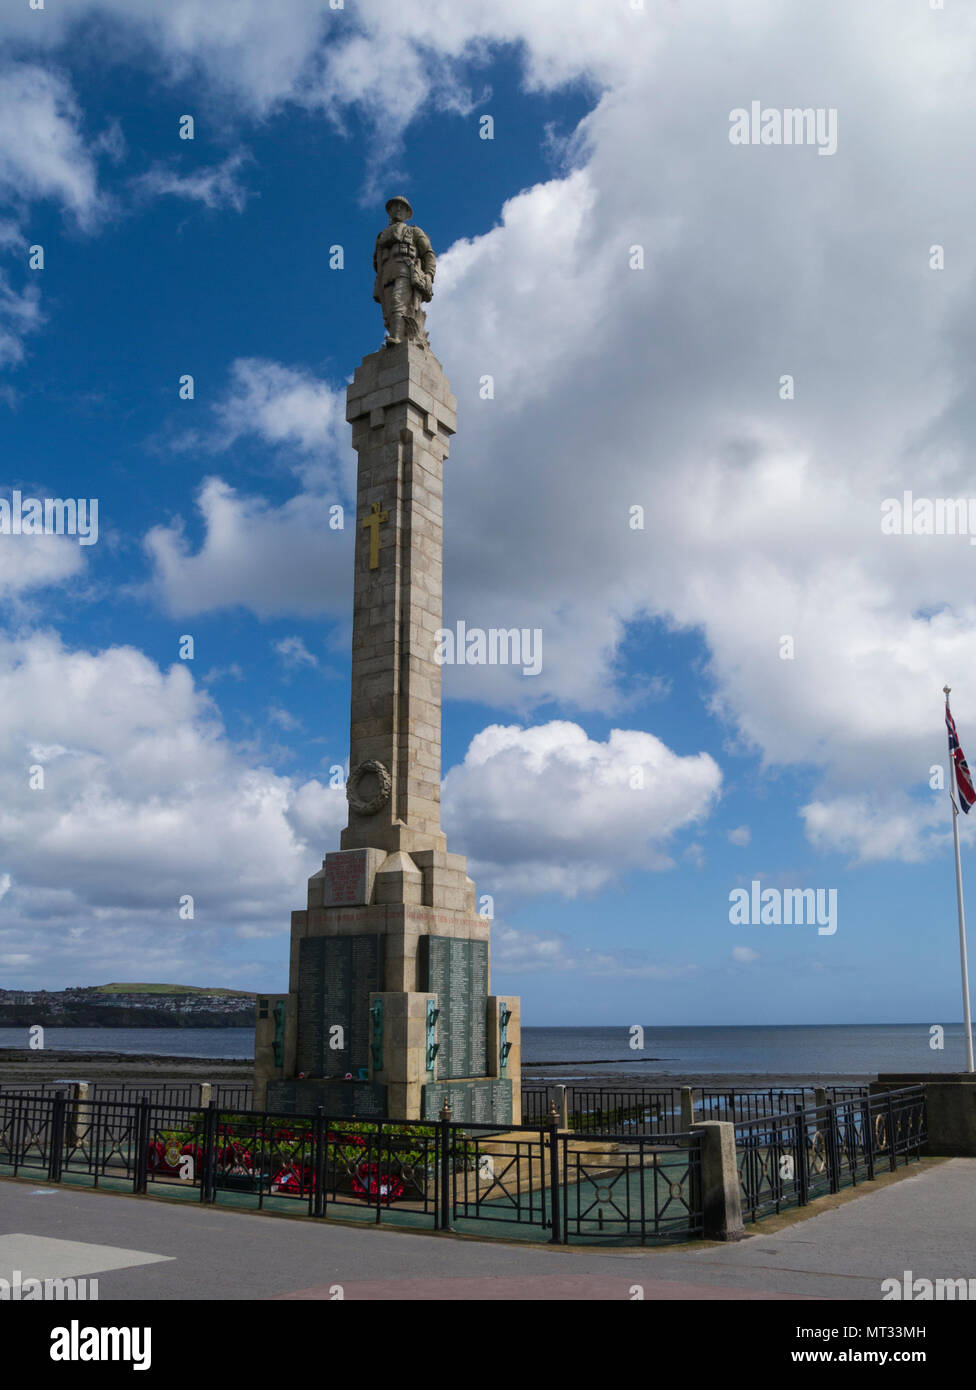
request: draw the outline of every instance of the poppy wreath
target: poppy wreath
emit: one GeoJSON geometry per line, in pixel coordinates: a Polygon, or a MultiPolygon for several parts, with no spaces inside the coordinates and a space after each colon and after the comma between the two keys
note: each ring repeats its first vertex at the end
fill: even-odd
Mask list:
{"type": "Polygon", "coordinates": [[[302,1197],[310,1190],[315,1190],[315,1179],[311,1166],[307,1164],[299,1171],[298,1166],[293,1164],[277,1171],[272,1178],[270,1190],[272,1195],[296,1197],[302,1197]]]}
{"type": "Polygon", "coordinates": [[[217,1160],[222,1169],[226,1172],[253,1174],[254,1170],[254,1164],[252,1154],[249,1148],[243,1146],[243,1141],[231,1141],[217,1151],[217,1160]]]}
{"type": "Polygon", "coordinates": [[[171,1162],[167,1152],[168,1145],[161,1139],[149,1140],[147,1151],[147,1169],[152,1172],[177,1172],[180,1164],[171,1162]]]}
{"type": "Polygon", "coordinates": [[[351,1189],[353,1194],[366,1200],[374,1199],[378,1192],[388,1205],[393,1201],[401,1199],[405,1192],[404,1184],[397,1176],[387,1171],[381,1172],[380,1165],[374,1163],[361,1166],[351,1178],[351,1189]]]}
{"type": "Polygon", "coordinates": [[[356,1133],[351,1134],[335,1133],[330,1131],[327,1135],[327,1141],[340,1146],[349,1147],[366,1147],[366,1140],[363,1135],[356,1133]]]}

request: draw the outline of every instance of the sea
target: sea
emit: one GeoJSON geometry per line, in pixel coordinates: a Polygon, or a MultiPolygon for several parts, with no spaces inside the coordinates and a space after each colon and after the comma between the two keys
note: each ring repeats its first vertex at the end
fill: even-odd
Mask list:
{"type": "MultiPolygon", "coordinates": [[[[642,1048],[631,1048],[632,1032],[630,1026],[576,1027],[528,1027],[523,1029],[523,1066],[527,1075],[557,1073],[562,1080],[571,1080],[576,1066],[580,1077],[598,1076],[602,1070],[679,1078],[696,1074],[840,1076],[866,1075],[880,1072],[952,1072],[966,1069],[963,1024],[946,1024],[942,1049],[933,1048],[929,1023],[832,1025],[645,1027],[642,1048]]],[[[44,1032],[44,1050],[159,1055],[221,1059],[253,1058],[253,1031],[249,1028],[48,1028],[44,1032]]],[[[27,1028],[0,1028],[0,1048],[27,1048],[27,1028]]]]}

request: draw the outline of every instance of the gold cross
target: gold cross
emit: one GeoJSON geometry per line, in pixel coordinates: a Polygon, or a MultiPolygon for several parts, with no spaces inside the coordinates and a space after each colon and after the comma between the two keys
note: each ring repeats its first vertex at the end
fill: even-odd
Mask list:
{"type": "Polygon", "coordinates": [[[361,524],[363,528],[369,528],[369,570],[379,568],[379,526],[389,521],[389,514],[385,511],[381,511],[381,504],[374,501],[371,505],[370,514],[363,518],[361,524]]]}

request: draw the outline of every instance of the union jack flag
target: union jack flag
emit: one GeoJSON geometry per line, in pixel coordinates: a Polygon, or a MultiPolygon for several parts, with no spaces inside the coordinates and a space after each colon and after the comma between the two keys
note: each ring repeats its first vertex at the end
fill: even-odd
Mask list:
{"type": "Polygon", "coordinates": [[[955,766],[955,778],[961,807],[964,813],[968,813],[970,809],[976,802],[976,793],[970,772],[959,742],[953,718],[947,701],[945,714],[948,733],[949,754],[955,766]]]}

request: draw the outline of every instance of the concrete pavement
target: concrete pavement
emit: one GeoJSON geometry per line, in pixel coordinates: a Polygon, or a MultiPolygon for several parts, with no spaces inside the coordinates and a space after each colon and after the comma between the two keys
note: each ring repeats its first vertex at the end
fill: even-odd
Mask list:
{"type": "Polygon", "coordinates": [[[955,1159],[914,1169],[888,1184],[866,1184],[851,1193],[808,1208],[804,1219],[775,1218],[780,1227],[735,1244],[675,1247],[650,1251],[536,1247],[525,1243],[493,1242],[269,1216],[0,1179],[0,1277],[10,1280],[14,1268],[25,1278],[77,1273],[98,1278],[100,1300],[318,1299],[533,1300],[825,1299],[880,1300],[882,1281],[912,1269],[915,1278],[976,1278],[976,1159],[955,1159]]]}

